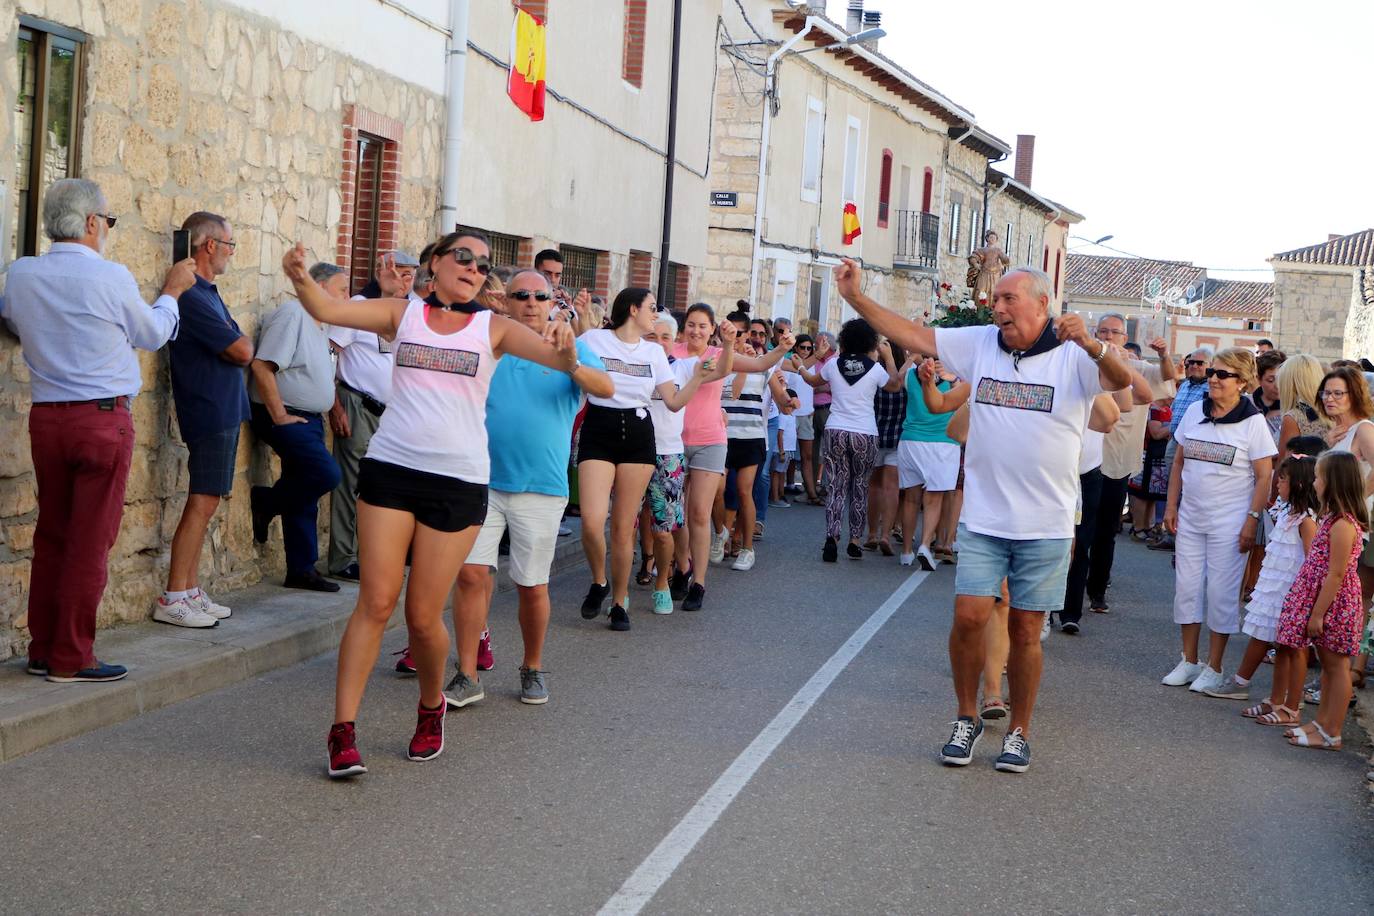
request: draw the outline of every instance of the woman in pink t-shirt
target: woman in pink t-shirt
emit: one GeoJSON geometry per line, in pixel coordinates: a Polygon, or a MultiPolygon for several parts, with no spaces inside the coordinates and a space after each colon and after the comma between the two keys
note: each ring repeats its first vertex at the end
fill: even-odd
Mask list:
{"type": "MultiPolygon", "coordinates": [[[[702,609],[713,534],[712,508],[724,480],[727,436],[725,420],[721,405],[724,378],[702,385],[684,408],[683,442],[688,470],[687,497],[687,514],[691,575],[690,584],[686,571],[678,567],[670,581],[671,591],[678,593],[686,590],[682,610],[695,611],[702,609]]],[[[676,359],[724,359],[724,373],[765,371],[780,362],[787,350],[781,347],[764,357],[749,357],[736,353],[734,345],[739,328],[734,322],[723,322],[719,328],[723,348],[709,346],[709,341],[717,329],[713,310],[703,302],[688,308],[682,343],[672,351],[676,359]]]]}

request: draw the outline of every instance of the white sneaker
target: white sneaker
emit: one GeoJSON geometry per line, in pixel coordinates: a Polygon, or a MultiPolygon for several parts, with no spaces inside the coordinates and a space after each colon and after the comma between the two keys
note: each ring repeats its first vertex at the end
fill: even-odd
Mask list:
{"type": "Polygon", "coordinates": [[[727,541],[729,537],[729,530],[723,528],[713,534],[710,555],[710,562],[715,563],[719,563],[723,561],[727,541]]]}
{"type": "Polygon", "coordinates": [[[938,566],[938,562],[929,548],[923,545],[917,549],[916,556],[920,561],[922,569],[926,571],[934,571],[938,566]]]}
{"type": "Polygon", "coordinates": [[[1161,683],[1166,686],[1182,686],[1190,684],[1203,672],[1205,665],[1198,663],[1188,663],[1183,657],[1171,672],[1162,679],[1161,683]]]}
{"type": "Polygon", "coordinates": [[[209,628],[218,626],[218,619],[201,610],[185,598],[166,604],[160,597],[155,601],[154,620],[162,623],[189,628],[209,628]]]}
{"type": "Polygon", "coordinates": [[[913,565],[916,557],[916,553],[904,553],[900,555],[899,560],[900,565],[904,567],[909,567],[913,565]]]}
{"type": "Polygon", "coordinates": [[[1224,678],[1222,673],[1204,666],[1202,671],[1192,682],[1189,688],[1191,692],[1201,693],[1209,689],[1214,689],[1220,686],[1224,678]]]}
{"type": "Polygon", "coordinates": [[[226,619],[231,616],[231,609],[217,603],[203,590],[198,590],[196,594],[187,600],[199,610],[217,619],[226,619]]]}
{"type": "Polygon", "coordinates": [[[732,568],[737,571],[749,571],[755,566],[755,550],[747,548],[742,548],[739,553],[732,568]]]}
{"type": "Polygon", "coordinates": [[[1042,628],[1040,635],[1040,642],[1044,643],[1047,639],[1051,629],[1050,613],[1046,612],[1043,616],[1042,628]]]}

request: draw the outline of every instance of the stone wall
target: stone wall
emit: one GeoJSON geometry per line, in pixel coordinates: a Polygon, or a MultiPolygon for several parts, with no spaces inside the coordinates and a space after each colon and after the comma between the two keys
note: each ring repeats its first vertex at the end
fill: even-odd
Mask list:
{"type": "MultiPolygon", "coordinates": [[[[129,266],[151,301],[170,258],[170,232],[192,211],[208,208],[230,219],[238,246],[228,274],[217,285],[244,332],[254,334],[260,316],[282,301],[287,288],[278,263],[286,246],[300,239],[317,259],[333,260],[341,203],[342,127],[346,106],[354,105],[402,121],[399,236],[402,246],[416,251],[432,235],[442,163],[443,105],[440,98],[227,5],[206,0],[24,0],[22,12],[88,34],[81,136],[81,175],[101,183],[118,223],[106,255],[129,266]]],[[[184,499],[186,454],[170,407],[166,355],[140,354],[145,386],[133,409],[138,435],[122,530],[110,559],[110,583],[98,617],[100,626],[146,618],[165,578],[169,543],[184,499]]],[[[0,364],[9,368],[0,381],[0,660],[27,645],[25,601],[36,506],[27,432],[28,379],[18,346],[8,335],[0,345],[0,364]]],[[[235,493],[212,524],[201,564],[202,583],[212,592],[239,588],[282,570],[280,535],[260,549],[251,539],[247,487],[276,476],[271,461],[246,433],[241,443],[235,493]]],[[[17,78],[15,4],[0,2],[0,103],[14,112],[17,78]]],[[[0,173],[11,180],[16,173],[14,117],[0,119],[0,173]]]]}
{"type": "Polygon", "coordinates": [[[1302,269],[1301,265],[1275,265],[1273,327],[1271,336],[1277,347],[1289,354],[1302,353],[1310,354],[1325,362],[1344,357],[1347,322],[1355,289],[1355,269],[1302,269]]]}

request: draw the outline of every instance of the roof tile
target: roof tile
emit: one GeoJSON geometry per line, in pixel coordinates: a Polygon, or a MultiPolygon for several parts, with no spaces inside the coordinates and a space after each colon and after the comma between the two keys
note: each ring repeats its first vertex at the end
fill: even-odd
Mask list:
{"type": "Polygon", "coordinates": [[[1295,263],[1307,263],[1340,266],[1374,266],[1374,228],[1361,231],[1309,246],[1275,254],[1272,260],[1295,263]]]}

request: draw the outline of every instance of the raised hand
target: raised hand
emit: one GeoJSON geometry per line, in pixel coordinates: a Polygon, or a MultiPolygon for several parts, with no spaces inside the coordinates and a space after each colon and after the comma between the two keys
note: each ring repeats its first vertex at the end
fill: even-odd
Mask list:
{"type": "Polygon", "coordinates": [[[1058,340],[1066,342],[1073,342],[1088,351],[1096,351],[1098,342],[1088,332],[1084,320],[1080,315],[1072,313],[1066,313],[1055,319],[1055,330],[1058,340]]]}
{"type": "Polygon", "coordinates": [[[292,247],[287,249],[283,257],[282,264],[285,275],[295,285],[304,284],[308,279],[308,270],[306,264],[305,248],[302,243],[298,242],[292,247]]]}
{"type": "Polygon", "coordinates": [[[384,253],[378,257],[375,270],[377,281],[383,298],[399,298],[403,295],[406,282],[396,267],[394,256],[390,253],[384,253]]]}
{"type": "Polygon", "coordinates": [[[923,383],[930,383],[935,381],[936,375],[936,369],[934,360],[926,357],[921,363],[917,371],[919,380],[923,383]]]}
{"type": "Polygon", "coordinates": [[[1168,354],[1168,346],[1167,341],[1161,337],[1150,341],[1149,348],[1157,354],[1161,358],[1165,358],[1168,354]]]}
{"type": "Polygon", "coordinates": [[[738,328],[732,321],[722,321],[717,328],[723,347],[727,349],[732,347],[739,333],[738,328]]]}
{"type": "Polygon", "coordinates": [[[777,347],[785,352],[790,352],[795,345],[795,337],[790,330],[786,330],[779,334],[777,342],[777,347]]]}
{"type": "Polygon", "coordinates": [[[844,258],[838,267],[834,268],[833,274],[839,294],[848,301],[859,295],[861,291],[862,272],[855,260],[844,258]]]}

